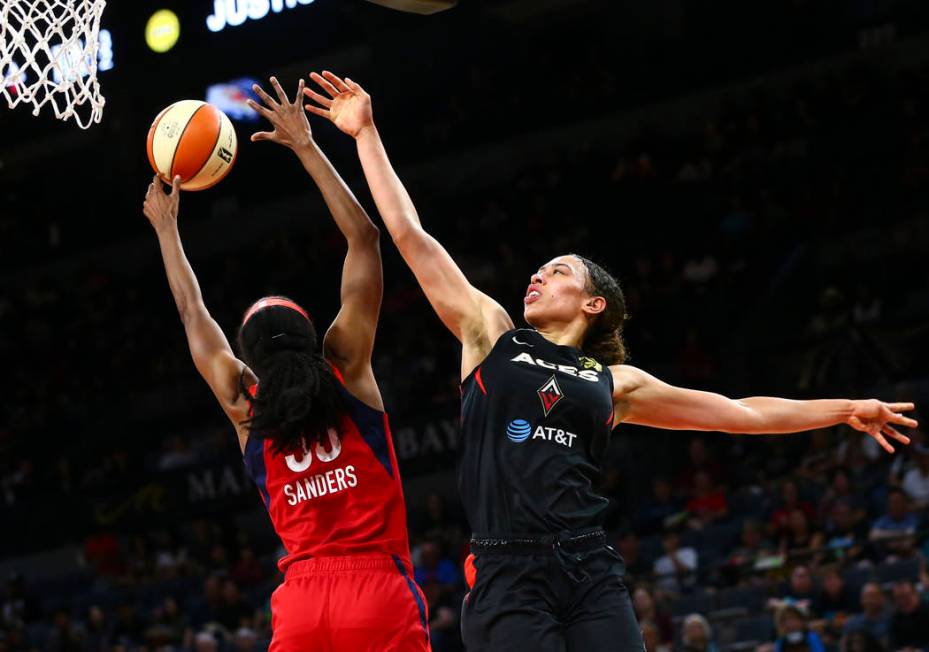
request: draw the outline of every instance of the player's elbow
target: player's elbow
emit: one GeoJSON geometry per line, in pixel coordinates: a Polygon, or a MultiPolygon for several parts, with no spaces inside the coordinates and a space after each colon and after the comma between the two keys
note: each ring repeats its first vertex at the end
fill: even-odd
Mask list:
{"type": "Polygon", "coordinates": [[[192,301],[178,302],[178,310],[180,318],[186,329],[205,317],[210,317],[202,300],[190,300],[192,301]]]}
{"type": "Polygon", "coordinates": [[[360,226],[356,232],[352,236],[351,243],[369,247],[375,247],[379,246],[380,234],[380,229],[370,221],[366,221],[364,225],[360,226]]]}
{"type": "Polygon", "coordinates": [[[405,219],[400,221],[401,226],[390,229],[390,234],[393,241],[400,251],[410,251],[420,247],[428,240],[428,235],[421,226],[412,219],[405,219]]]}
{"type": "Polygon", "coordinates": [[[750,435],[770,433],[770,425],[763,414],[757,410],[742,403],[741,401],[736,400],[732,402],[732,411],[723,427],[719,431],[729,434],[745,434],[750,435]]]}

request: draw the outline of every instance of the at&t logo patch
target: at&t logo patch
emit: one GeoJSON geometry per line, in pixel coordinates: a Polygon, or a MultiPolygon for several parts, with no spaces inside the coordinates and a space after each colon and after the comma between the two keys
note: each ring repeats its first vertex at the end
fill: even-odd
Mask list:
{"type": "Polygon", "coordinates": [[[534,428],[527,420],[517,419],[512,421],[508,424],[506,429],[507,437],[512,441],[516,443],[520,443],[524,442],[531,437],[533,440],[540,439],[562,445],[569,448],[573,447],[573,442],[577,437],[576,433],[569,432],[565,430],[558,428],[539,426],[534,428]]]}
{"type": "Polygon", "coordinates": [[[516,419],[508,424],[507,429],[506,429],[508,438],[512,441],[519,443],[528,439],[532,432],[532,427],[527,421],[520,419],[516,419]]]}

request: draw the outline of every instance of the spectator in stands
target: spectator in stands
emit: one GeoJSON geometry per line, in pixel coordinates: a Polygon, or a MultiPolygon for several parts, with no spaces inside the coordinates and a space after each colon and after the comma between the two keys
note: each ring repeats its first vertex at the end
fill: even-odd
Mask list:
{"type": "Polygon", "coordinates": [[[633,531],[625,531],[619,538],[617,545],[618,551],[623,558],[625,565],[625,582],[629,585],[634,585],[639,578],[642,578],[651,573],[652,567],[643,556],[640,549],[640,542],[638,537],[633,531]]]}
{"type": "Polygon", "coordinates": [[[18,624],[30,624],[40,617],[40,608],[33,595],[27,590],[24,578],[19,572],[10,573],[5,599],[0,607],[0,624],[9,627],[18,624]]]}
{"type": "Polygon", "coordinates": [[[708,473],[714,485],[722,484],[725,480],[723,467],[713,460],[704,438],[698,436],[692,439],[688,448],[689,462],[680,472],[677,478],[677,489],[683,493],[689,492],[694,485],[694,479],[697,471],[704,471],[708,473]]]}
{"type": "Polygon", "coordinates": [[[887,607],[886,601],[879,585],[874,582],[867,582],[862,589],[860,600],[861,612],[848,619],[844,631],[847,636],[859,631],[864,631],[886,649],[889,641],[891,617],[890,611],[887,607]]]}
{"type": "Polygon", "coordinates": [[[99,650],[105,650],[109,648],[111,638],[110,634],[110,630],[104,610],[99,605],[93,605],[88,608],[86,621],[87,639],[87,645],[88,649],[95,652],[99,650]]]}
{"type": "Polygon", "coordinates": [[[842,652],[886,652],[886,647],[865,630],[860,630],[850,634],[843,639],[841,647],[842,652]]]}
{"type": "Polygon", "coordinates": [[[185,614],[180,610],[177,600],[171,596],[167,596],[159,606],[153,611],[152,620],[152,625],[146,633],[146,638],[150,641],[156,636],[166,644],[172,644],[179,643],[182,639],[187,626],[187,620],[185,614]]]}
{"type": "Polygon", "coordinates": [[[679,652],[718,652],[718,648],[713,640],[711,626],[705,617],[699,614],[694,613],[689,615],[684,619],[682,631],[681,644],[679,652]]]}
{"type": "Polygon", "coordinates": [[[234,567],[231,574],[233,580],[237,583],[243,586],[253,586],[259,583],[265,578],[265,574],[262,569],[260,564],[251,545],[245,545],[241,547],[239,558],[234,567]]]}
{"type": "Polygon", "coordinates": [[[839,502],[845,502],[851,509],[856,521],[860,521],[864,514],[865,503],[860,493],[854,485],[852,477],[846,468],[840,466],[833,470],[830,480],[829,486],[819,504],[819,514],[828,528],[833,508],[839,502]]]}
{"type": "Polygon", "coordinates": [[[918,527],[918,517],[911,512],[907,496],[901,489],[893,488],[889,492],[887,500],[887,513],[876,520],[873,524],[869,537],[871,541],[880,543],[881,547],[889,553],[907,555],[912,549],[915,542],[914,538],[918,527]]]}
{"type": "Polygon", "coordinates": [[[444,652],[449,652],[462,649],[459,618],[462,596],[451,592],[445,592],[437,596],[434,592],[434,586],[428,591],[423,591],[426,596],[429,609],[429,624],[430,638],[433,650],[440,650],[444,652]]]}
{"type": "Polygon", "coordinates": [[[777,611],[787,605],[795,605],[801,608],[806,612],[810,610],[814,602],[816,592],[812,574],[810,568],[804,565],[798,565],[792,571],[789,582],[783,590],[780,598],[773,598],[768,601],[768,607],[777,611]]]}
{"type": "Polygon", "coordinates": [[[693,498],[686,504],[686,509],[691,518],[690,522],[692,526],[698,529],[702,529],[715,522],[726,518],[728,514],[728,508],[725,494],[720,487],[714,486],[712,478],[706,470],[699,470],[694,475],[693,498]]]}
{"type": "Polygon", "coordinates": [[[454,563],[446,557],[442,556],[439,546],[436,542],[426,541],[419,546],[418,561],[414,568],[414,574],[417,584],[425,589],[425,585],[434,584],[439,586],[441,590],[454,590],[459,578],[459,573],[454,563]]]}
{"type": "Polygon", "coordinates": [[[830,648],[834,648],[841,639],[848,616],[858,610],[857,598],[847,588],[844,580],[837,567],[830,567],[823,573],[821,581],[821,587],[813,601],[812,614],[819,619],[812,624],[813,628],[819,632],[824,641],[830,648]]]}
{"type": "Polygon", "coordinates": [[[847,589],[845,581],[837,567],[833,566],[827,569],[822,575],[821,586],[813,600],[812,612],[822,618],[830,621],[838,618],[844,620],[845,615],[856,611],[857,605],[854,597],[847,589]]]}
{"type": "Polygon", "coordinates": [[[763,527],[760,522],[747,518],[742,525],[740,536],[740,545],[729,555],[723,568],[723,574],[731,583],[735,583],[743,577],[747,576],[767,559],[769,559],[776,554],[775,548],[764,538],[763,527]]]}
{"type": "Polygon", "coordinates": [[[920,510],[929,507],[929,444],[922,442],[916,444],[911,448],[914,464],[904,475],[901,487],[911,502],[915,509],[920,510]]]}
{"type": "Polygon", "coordinates": [[[822,533],[812,526],[805,511],[797,507],[790,511],[786,529],[782,531],[780,539],[780,550],[782,555],[786,555],[818,550],[822,544],[822,533]]]}
{"type": "Polygon", "coordinates": [[[209,631],[204,631],[197,633],[194,639],[194,652],[219,652],[219,644],[214,634],[209,631]]]}
{"type": "Polygon", "coordinates": [[[645,649],[648,652],[670,652],[671,646],[661,641],[661,636],[657,626],[651,622],[644,622],[640,621],[640,623],[645,649]]]}
{"type": "Polygon", "coordinates": [[[921,601],[920,596],[913,583],[909,579],[895,583],[893,590],[894,609],[891,624],[890,638],[893,650],[926,648],[929,644],[929,605],[921,601]]]}
{"type": "Polygon", "coordinates": [[[249,620],[252,615],[253,611],[244,598],[235,582],[228,578],[223,584],[222,591],[223,604],[219,611],[219,617],[218,622],[224,626],[228,632],[233,632],[244,626],[250,626],[249,620]]]}
{"type": "Polygon", "coordinates": [[[836,462],[848,469],[855,481],[863,486],[867,486],[868,482],[874,478],[874,463],[880,459],[881,453],[880,445],[873,439],[857,431],[845,428],[842,432],[842,436],[836,451],[836,462]]]}
{"type": "Polygon", "coordinates": [[[86,649],[86,631],[81,623],[74,623],[67,609],[58,609],[54,616],[54,625],[45,643],[45,651],[50,652],[80,652],[86,649]]]}
{"type": "Polygon", "coordinates": [[[663,536],[662,543],[666,554],[655,561],[653,569],[656,576],[656,585],[665,590],[675,593],[679,593],[686,587],[693,586],[696,581],[696,573],[698,565],[698,555],[696,550],[691,547],[680,548],[680,536],[676,530],[669,530],[663,536]]]}
{"type": "Polygon", "coordinates": [[[427,496],[424,508],[416,516],[416,522],[413,529],[428,540],[436,542],[443,548],[451,550],[457,546],[464,532],[461,521],[461,517],[452,510],[440,494],[433,492],[427,496]]]}
{"type": "Polygon", "coordinates": [[[235,633],[233,640],[234,652],[258,652],[258,637],[255,631],[247,627],[240,627],[235,633]]]}
{"type": "Polygon", "coordinates": [[[669,615],[659,610],[651,592],[646,587],[638,587],[633,594],[633,605],[637,620],[641,626],[646,623],[654,626],[657,630],[659,642],[664,643],[669,643],[673,641],[673,623],[669,615]]]}
{"type": "Polygon", "coordinates": [[[852,508],[848,501],[843,499],[835,502],[832,507],[825,535],[825,547],[832,556],[848,561],[856,561],[864,557],[867,551],[867,526],[862,520],[857,520],[852,508]]]}
{"type": "Polygon", "coordinates": [[[775,620],[778,636],[775,646],[775,652],[825,652],[825,647],[818,634],[810,629],[807,610],[798,604],[790,604],[782,606],[777,612],[775,620]]]}
{"type": "Polygon", "coordinates": [[[134,602],[123,602],[117,606],[117,615],[112,635],[113,641],[120,641],[141,642],[144,632],[144,624],[138,615],[138,609],[134,602]]]}
{"type": "Polygon", "coordinates": [[[671,521],[683,512],[682,505],[674,498],[671,482],[663,476],[655,476],[652,481],[652,495],[639,510],[638,521],[638,530],[642,535],[660,532],[670,525],[669,521],[671,521]]]}
{"type": "Polygon", "coordinates": [[[125,564],[122,559],[122,555],[116,535],[111,532],[102,532],[88,537],[84,543],[84,558],[88,565],[100,576],[109,577],[120,575],[125,569],[125,564]]]}
{"type": "Polygon", "coordinates": [[[815,517],[815,510],[810,503],[801,499],[799,486],[793,478],[785,480],[781,487],[781,497],[779,506],[772,514],[769,527],[772,534],[783,536],[790,528],[791,513],[796,509],[802,510],[811,522],[815,517]]]}
{"type": "Polygon", "coordinates": [[[224,606],[223,591],[223,585],[222,581],[218,575],[213,574],[204,579],[202,594],[202,603],[193,611],[191,620],[194,625],[202,625],[208,623],[220,623],[221,613],[224,606]]]}

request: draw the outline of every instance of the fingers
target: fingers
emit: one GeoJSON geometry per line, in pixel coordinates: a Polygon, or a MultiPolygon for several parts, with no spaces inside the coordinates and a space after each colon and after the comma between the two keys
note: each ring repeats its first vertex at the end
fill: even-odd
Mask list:
{"type": "Polygon", "coordinates": [[[344,81],[349,88],[354,92],[360,93],[364,93],[363,88],[358,84],[350,79],[346,77],[344,81]]]}
{"type": "Polygon", "coordinates": [[[337,97],[339,95],[339,91],[328,81],[322,76],[314,72],[310,74],[311,79],[315,82],[333,98],[337,97]]]}
{"type": "Polygon", "coordinates": [[[314,105],[309,104],[305,104],[304,108],[308,111],[314,114],[327,119],[331,120],[331,116],[329,110],[318,107],[314,105]]]}
{"type": "Polygon", "coordinates": [[[909,428],[918,428],[918,422],[914,419],[905,416],[901,414],[892,413],[888,420],[893,423],[899,425],[909,428]]]}
{"type": "Polygon", "coordinates": [[[250,139],[253,142],[274,140],[273,136],[273,132],[257,132],[253,133],[250,139]]]}
{"type": "Polygon", "coordinates": [[[894,449],[880,433],[875,433],[870,435],[889,453],[894,453],[894,449]]]}
{"type": "Polygon", "coordinates": [[[249,97],[246,101],[247,105],[254,110],[260,115],[266,119],[271,119],[273,112],[268,109],[264,106],[256,102],[249,97]]]}
{"type": "Polygon", "coordinates": [[[351,90],[347,85],[342,79],[331,72],[323,70],[323,76],[337,88],[339,92],[350,92],[351,90]]]}
{"type": "Polygon", "coordinates": [[[885,404],[889,409],[895,412],[909,412],[915,410],[915,404],[911,402],[899,402],[897,403],[891,403],[885,404]]]}
{"type": "Polygon", "coordinates": [[[308,88],[304,88],[304,95],[308,97],[322,106],[328,108],[332,106],[332,100],[323,96],[308,88]]]}
{"type": "Polygon", "coordinates": [[[298,87],[293,104],[294,106],[298,106],[302,102],[302,98],[304,94],[305,88],[305,80],[301,78],[298,83],[298,87]]]}
{"type": "Polygon", "coordinates": [[[886,424],[882,429],[883,434],[904,444],[910,444],[910,438],[902,434],[892,427],[886,424]]]}
{"type": "Polygon", "coordinates": [[[866,427],[858,416],[852,416],[848,419],[847,423],[853,428],[860,431],[867,431],[866,427]]]}
{"type": "Polygon", "coordinates": [[[175,175],[172,181],[172,186],[170,196],[174,196],[177,195],[180,189],[181,179],[180,175],[175,175]]]}
{"type": "Polygon", "coordinates": [[[280,106],[277,102],[266,93],[261,86],[257,84],[253,84],[252,89],[269,108],[276,108],[280,106]]]}
{"type": "Polygon", "coordinates": [[[290,103],[288,98],[277,79],[277,78],[272,76],[270,79],[271,84],[275,91],[279,99],[281,104],[288,104],[290,103]]]}

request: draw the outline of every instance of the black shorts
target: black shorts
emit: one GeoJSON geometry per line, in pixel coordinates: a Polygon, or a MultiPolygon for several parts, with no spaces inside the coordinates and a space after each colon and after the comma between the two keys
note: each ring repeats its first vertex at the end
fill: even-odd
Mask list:
{"type": "Polygon", "coordinates": [[[473,561],[477,576],[462,608],[462,634],[467,652],[514,652],[519,649],[543,652],[644,652],[644,644],[627,589],[623,583],[624,565],[621,556],[611,547],[602,542],[582,550],[570,548],[513,552],[509,546],[475,546],[472,540],[473,561]]]}

